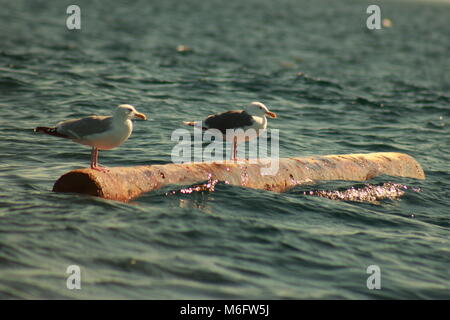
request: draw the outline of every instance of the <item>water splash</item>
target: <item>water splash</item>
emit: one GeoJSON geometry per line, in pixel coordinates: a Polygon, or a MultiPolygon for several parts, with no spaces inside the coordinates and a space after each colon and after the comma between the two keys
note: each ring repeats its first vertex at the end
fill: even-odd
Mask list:
{"type": "Polygon", "coordinates": [[[174,190],[170,191],[165,194],[166,196],[178,194],[191,194],[197,192],[214,192],[216,184],[220,181],[216,179],[212,179],[212,174],[210,174],[209,173],[207,182],[200,184],[194,185],[187,188],[183,188],[178,190],[174,190]]]}
{"type": "Polygon", "coordinates": [[[361,202],[378,203],[379,200],[388,199],[397,199],[404,195],[406,190],[411,190],[415,192],[420,192],[420,188],[413,188],[401,184],[388,182],[378,185],[372,185],[368,184],[362,188],[351,187],[350,189],[342,190],[316,190],[300,192],[300,194],[312,196],[317,196],[335,200],[361,202]]]}

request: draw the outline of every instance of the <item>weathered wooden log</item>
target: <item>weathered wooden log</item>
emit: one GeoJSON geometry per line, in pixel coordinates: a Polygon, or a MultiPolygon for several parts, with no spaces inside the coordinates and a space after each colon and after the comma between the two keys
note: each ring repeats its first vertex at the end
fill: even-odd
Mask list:
{"type": "Polygon", "coordinates": [[[267,163],[252,163],[248,160],[211,162],[195,162],[180,164],[153,165],[130,167],[118,167],[110,168],[110,172],[101,172],[90,169],[79,169],[68,172],[59,178],[54,184],[53,191],[58,192],[72,192],[86,194],[114,200],[127,201],[137,197],[142,194],[169,185],[189,185],[213,179],[240,186],[279,192],[283,192],[299,184],[328,180],[342,180],[365,181],[382,174],[386,175],[424,179],[425,175],[419,163],[409,155],[389,152],[381,153],[336,155],[290,158],[279,159],[279,169],[275,175],[261,175],[261,168],[268,167],[267,163]]]}

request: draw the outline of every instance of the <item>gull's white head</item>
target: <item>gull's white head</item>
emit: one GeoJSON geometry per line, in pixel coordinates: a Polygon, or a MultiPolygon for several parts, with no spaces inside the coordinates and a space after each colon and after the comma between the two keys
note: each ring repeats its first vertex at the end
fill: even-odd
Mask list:
{"type": "Polygon", "coordinates": [[[114,114],[114,117],[118,117],[122,119],[126,119],[141,118],[139,119],[147,120],[147,118],[145,114],[139,112],[131,105],[126,104],[122,104],[117,107],[114,114]]]}
{"type": "Polygon", "coordinates": [[[259,102],[252,102],[252,103],[244,108],[244,110],[248,113],[253,116],[263,117],[264,116],[268,116],[272,118],[276,118],[277,116],[276,114],[270,111],[269,110],[263,103],[259,102]]]}

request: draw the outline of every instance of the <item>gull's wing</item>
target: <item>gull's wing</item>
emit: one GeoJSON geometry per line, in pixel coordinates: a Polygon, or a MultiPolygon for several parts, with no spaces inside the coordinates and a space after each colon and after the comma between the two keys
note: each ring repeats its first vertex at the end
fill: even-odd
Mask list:
{"type": "Polygon", "coordinates": [[[82,139],[91,135],[100,134],[104,133],[108,131],[112,128],[112,116],[91,116],[84,118],[64,121],[57,124],[56,128],[58,133],[68,136],[68,138],[73,139],[82,139]]]}
{"type": "Polygon", "coordinates": [[[234,129],[246,127],[252,125],[254,121],[251,115],[246,112],[242,110],[234,110],[208,116],[204,121],[207,128],[213,129],[217,129],[226,135],[226,129],[234,129]]]}

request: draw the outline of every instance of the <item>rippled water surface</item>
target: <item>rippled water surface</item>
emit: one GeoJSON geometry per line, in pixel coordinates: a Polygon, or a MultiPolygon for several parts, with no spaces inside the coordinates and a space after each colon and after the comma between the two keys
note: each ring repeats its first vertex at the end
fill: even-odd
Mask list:
{"type": "MultiPolygon", "coordinates": [[[[81,30],[68,31],[66,25],[68,1],[1,1],[0,22],[0,298],[216,299],[389,298],[450,298],[449,121],[450,112],[449,43],[450,4],[445,1],[371,1],[380,5],[382,18],[391,20],[393,26],[371,31],[366,28],[368,1],[297,0],[183,1],[76,1],[81,9],[81,30]],[[218,183],[213,192],[170,193],[170,188],[148,193],[128,204],[80,195],[52,193],[51,188],[58,177],[70,170],[88,166],[90,149],[70,142],[33,133],[32,127],[55,124],[60,120],[96,114],[109,114],[114,106],[127,102],[149,116],[149,122],[136,122],[134,133],[124,146],[100,153],[100,162],[107,166],[128,166],[171,162],[170,153],[175,143],[169,139],[182,120],[198,120],[211,113],[238,108],[255,99],[264,103],[280,116],[269,121],[269,126],[280,130],[280,157],[391,151],[407,153],[419,161],[428,177],[424,181],[384,176],[375,178],[370,184],[396,183],[409,186],[402,197],[372,203],[341,201],[305,195],[305,185],[281,194],[218,183]],[[81,290],[66,289],[66,267],[77,264],[81,269],[81,290]],[[367,290],[367,266],[380,266],[382,290],[367,290]]],[[[318,190],[341,190],[365,186],[360,182],[327,181],[314,186],[318,190]]]]}

